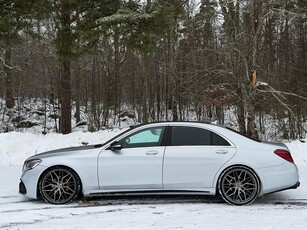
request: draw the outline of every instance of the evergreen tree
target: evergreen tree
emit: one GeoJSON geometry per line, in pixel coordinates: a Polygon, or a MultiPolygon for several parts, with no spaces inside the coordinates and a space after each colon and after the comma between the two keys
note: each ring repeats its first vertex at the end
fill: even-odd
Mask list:
{"type": "Polygon", "coordinates": [[[22,41],[22,34],[25,33],[30,25],[30,21],[32,17],[32,9],[33,3],[32,1],[14,0],[0,0],[0,63],[3,67],[5,80],[5,90],[6,108],[13,108],[15,104],[14,98],[13,85],[13,79],[12,72],[17,69],[12,63],[12,54],[14,45],[22,41]]]}
{"type": "Polygon", "coordinates": [[[44,7],[36,10],[42,13],[39,15],[45,15],[44,19],[46,23],[53,23],[56,34],[54,41],[60,68],[60,87],[59,91],[60,113],[60,132],[64,134],[71,132],[71,105],[72,101],[71,82],[71,61],[77,56],[81,49],[77,46],[91,44],[97,42],[97,36],[101,28],[97,22],[100,19],[113,14],[118,10],[122,2],[118,0],[91,0],[87,1],[79,0],[44,0],[44,7]],[[93,37],[87,35],[97,35],[93,37]]]}

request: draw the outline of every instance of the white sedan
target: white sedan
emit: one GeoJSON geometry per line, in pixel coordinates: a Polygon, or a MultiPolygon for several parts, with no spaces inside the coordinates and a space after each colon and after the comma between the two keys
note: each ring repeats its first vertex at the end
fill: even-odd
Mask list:
{"type": "Polygon", "coordinates": [[[107,194],[188,194],[221,195],[226,202],[236,205],[244,205],[253,202],[256,198],[265,194],[299,187],[299,180],[298,169],[294,163],[290,153],[285,145],[258,141],[246,137],[237,132],[222,126],[197,122],[159,122],[134,127],[103,144],[68,148],[51,151],[32,156],[25,161],[19,187],[19,192],[27,197],[36,199],[41,198],[52,204],[66,204],[81,196],[97,196],[107,194]]]}

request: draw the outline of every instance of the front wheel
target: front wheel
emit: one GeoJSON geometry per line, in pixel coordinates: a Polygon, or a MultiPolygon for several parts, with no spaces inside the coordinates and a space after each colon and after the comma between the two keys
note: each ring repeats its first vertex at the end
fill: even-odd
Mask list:
{"type": "Polygon", "coordinates": [[[260,184],[259,180],[257,176],[253,171],[248,168],[244,166],[233,166],[228,169],[222,173],[219,180],[218,185],[219,192],[224,200],[229,203],[235,205],[245,205],[253,202],[258,196],[260,189],[260,184]]]}
{"type": "Polygon", "coordinates": [[[52,168],[46,171],[42,176],[39,183],[39,187],[40,193],[43,199],[47,202],[53,204],[65,204],[69,203],[75,199],[80,193],[81,189],[81,184],[80,179],[76,173],[72,169],[58,166],[58,167],[52,168]]]}

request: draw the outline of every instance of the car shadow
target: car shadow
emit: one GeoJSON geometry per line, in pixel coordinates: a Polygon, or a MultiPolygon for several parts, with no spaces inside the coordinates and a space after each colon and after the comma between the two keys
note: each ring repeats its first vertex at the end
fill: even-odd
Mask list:
{"type": "MultiPolygon", "coordinates": [[[[104,195],[104,196],[85,198],[79,199],[79,206],[89,206],[118,205],[146,205],[169,204],[222,204],[229,205],[223,200],[221,196],[214,196],[192,195],[127,195],[104,195]]],[[[307,205],[307,200],[301,200],[291,199],[287,194],[277,193],[272,194],[268,194],[258,198],[250,205],[267,205],[265,204],[277,205],[282,204],[307,205]]]]}
{"type": "Polygon", "coordinates": [[[92,205],[145,205],[166,204],[190,204],[213,203],[225,203],[222,198],[218,196],[213,196],[189,195],[131,195],[127,196],[119,195],[106,195],[108,196],[93,197],[87,198],[83,198],[79,201],[79,205],[91,206],[92,205]]]}

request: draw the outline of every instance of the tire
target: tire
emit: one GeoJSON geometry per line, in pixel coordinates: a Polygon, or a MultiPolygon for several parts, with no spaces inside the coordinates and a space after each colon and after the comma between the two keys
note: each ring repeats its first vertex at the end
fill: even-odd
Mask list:
{"type": "Polygon", "coordinates": [[[252,203],[258,196],[260,191],[260,183],[258,178],[256,174],[250,169],[244,166],[234,166],[225,170],[221,175],[218,182],[218,189],[220,194],[225,201],[230,204],[237,205],[244,205],[252,203]]]}
{"type": "Polygon", "coordinates": [[[65,204],[69,203],[76,199],[81,192],[81,182],[79,177],[72,169],[60,166],[58,166],[49,169],[43,173],[39,182],[39,190],[42,197],[45,201],[51,204],[57,204],[55,205],[65,204]]]}

